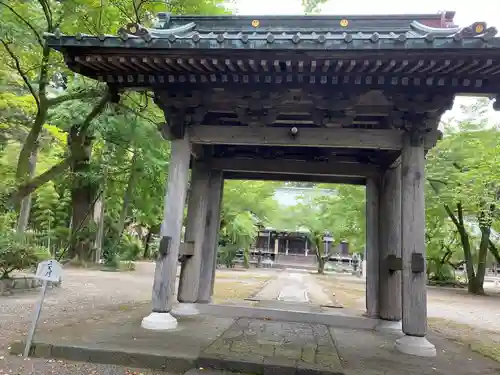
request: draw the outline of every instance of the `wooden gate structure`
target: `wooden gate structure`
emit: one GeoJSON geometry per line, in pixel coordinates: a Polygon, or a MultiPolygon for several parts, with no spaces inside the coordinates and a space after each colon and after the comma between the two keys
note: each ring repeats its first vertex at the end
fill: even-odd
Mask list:
{"type": "Polygon", "coordinates": [[[500,86],[500,38],[496,37],[496,29],[479,22],[463,28],[453,25],[453,11],[433,15],[349,16],[174,16],[160,13],[154,29],[131,23],[120,30],[118,36],[46,34],[50,47],[63,52],[67,65],[74,71],[106,83],[113,92],[146,89],[154,92],[155,101],[165,113],[166,123],[161,130],[171,142],[171,158],[166,193],[161,246],[154,277],[152,313],[141,322],[144,328],[163,330],[175,328],[178,322],[170,313],[173,306],[177,264],[182,259],[178,299],[185,313],[196,313],[196,303],[209,303],[213,289],[215,256],[224,178],[328,182],[366,185],[367,203],[367,276],[366,307],[368,316],[386,322],[402,322],[403,337],[396,342],[396,347],[407,354],[436,355],[435,347],[425,339],[427,329],[424,183],[425,152],[439,140],[438,123],[443,112],[451,107],[456,94],[497,96],[500,86]],[[181,229],[189,175],[191,176],[187,226],[183,245],[181,239],[181,229]]]}

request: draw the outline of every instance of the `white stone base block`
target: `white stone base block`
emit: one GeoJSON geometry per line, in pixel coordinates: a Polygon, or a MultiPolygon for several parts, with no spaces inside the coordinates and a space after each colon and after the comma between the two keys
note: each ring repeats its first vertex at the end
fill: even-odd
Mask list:
{"type": "Polygon", "coordinates": [[[200,313],[195,303],[180,303],[176,305],[175,305],[172,310],[172,314],[176,316],[192,316],[199,315],[200,313]]]}
{"type": "Polygon", "coordinates": [[[411,336],[406,335],[396,340],[395,349],[405,354],[413,355],[423,357],[433,357],[437,355],[436,349],[434,345],[428,341],[426,337],[411,336]]]}
{"type": "Polygon", "coordinates": [[[380,332],[395,333],[399,333],[403,334],[402,331],[402,321],[391,321],[380,319],[377,324],[375,328],[376,331],[380,332]]]}
{"type": "Polygon", "coordinates": [[[169,313],[159,313],[153,312],[142,319],[141,326],[144,329],[161,331],[168,330],[172,330],[177,328],[177,322],[176,318],[169,313]]]}

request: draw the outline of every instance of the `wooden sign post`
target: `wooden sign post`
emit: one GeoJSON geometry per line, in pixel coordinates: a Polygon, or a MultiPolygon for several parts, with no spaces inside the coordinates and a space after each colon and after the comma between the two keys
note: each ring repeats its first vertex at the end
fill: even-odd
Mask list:
{"type": "Polygon", "coordinates": [[[39,301],[35,307],[35,311],[30,329],[28,335],[24,352],[24,358],[28,357],[38,321],[39,319],[43,304],[46,293],[48,282],[52,282],[54,283],[59,282],[62,276],[63,271],[62,266],[58,261],[51,259],[53,260],[47,260],[39,263],[37,267],[35,278],[43,281],[39,301]]]}

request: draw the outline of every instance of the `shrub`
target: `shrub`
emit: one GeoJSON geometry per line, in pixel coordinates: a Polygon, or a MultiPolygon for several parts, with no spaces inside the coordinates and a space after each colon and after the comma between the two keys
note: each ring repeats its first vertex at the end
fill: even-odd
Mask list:
{"type": "Polygon", "coordinates": [[[120,260],[119,256],[115,254],[114,256],[106,257],[104,260],[104,266],[107,268],[115,269],[119,269],[120,265],[120,260]]]}
{"type": "Polygon", "coordinates": [[[38,261],[36,248],[27,244],[7,238],[3,238],[0,243],[0,279],[5,279],[10,277],[10,273],[16,270],[21,270],[33,267],[37,265],[38,261]]]}
{"type": "Polygon", "coordinates": [[[248,269],[249,267],[250,269],[250,252],[248,248],[245,248],[243,252],[243,260],[244,268],[248,269]]]}
{"type": "Polygon", "coordinates": [[[142,242],[136,237],[127,233],[124,233],[121,238],[118,247],[119,247],[118,252],[122,260],[128,261],[132,261],[137,260],[139,256],[143,250],[142,246],[142,242]]]}
{"type": "Polygon", "coordinates": [[[237,255],[238,249],[233,245],[227,245],[229,246],[224,246],[219,248],[219,252],[218,256],[220,257],[220,263],[224,264],[227,268],[232,268],[234,267],[234,263],[237,255]]]}

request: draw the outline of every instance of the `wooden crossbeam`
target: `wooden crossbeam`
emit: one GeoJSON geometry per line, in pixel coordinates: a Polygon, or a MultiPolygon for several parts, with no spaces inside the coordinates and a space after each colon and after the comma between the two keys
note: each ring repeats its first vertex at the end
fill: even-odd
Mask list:
{"type": "MultiPolygon", "coordinates": [[[[294,135],[291,128],[230,126],[202,125],[188,127],[188,132],[191,142],[195,143],[204,144],[249,145],[276,146],[328,147],[389,150],[401,150],[403,145],[403,131],[395,129],[358,129],[340,128],[336,129],[320,128],[294,128],[298,131],[294,135]]],[[[432,148],[438,136],[432,132],[427,134],[425,142],[426,148],[432,148]]]]}
{"type": "Polygon", "coordinates": [[[376,177],[380,176],[380,169],[377,165],[355,163],[335,162],[323,162],[305,161],[283,160],[251,159],[224,158],[212,158],[207,162],[211,169],[236,172],[255,173],[275,173],[285,175],[304,175],[327,176],[364,177],[376,177]]]}
{"type": "Polygon", "coordinates": [[[224,180],[252,180],[275,181],[305,182],[340,184],[359,185],[366,185],[366,179],[361,177],[345,177],[335,176],[313,175],[298,175],[271,173],[259,173],[237,172],[224,172],[224,180]]]}

